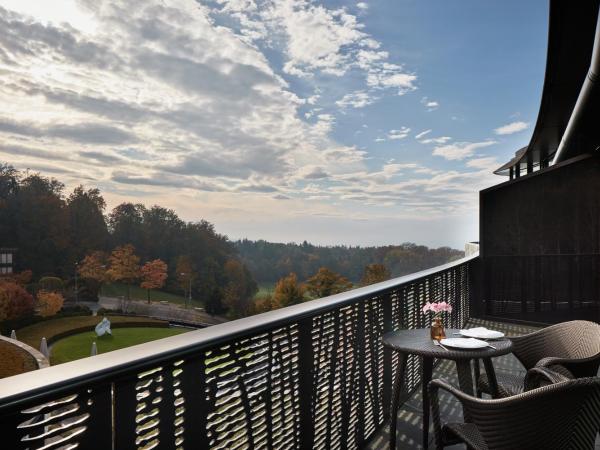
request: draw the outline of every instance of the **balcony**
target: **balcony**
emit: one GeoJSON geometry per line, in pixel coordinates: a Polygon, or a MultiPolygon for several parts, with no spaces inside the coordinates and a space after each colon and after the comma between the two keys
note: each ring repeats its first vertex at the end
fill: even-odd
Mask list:
{"type": "MultiPolygon", "coordinates": [[[[354,448],[387,449],[392,386],[398,367],[397,357],[383,347],[380,336],[391,330],[428,327],[429,319],[419,311],[424,301],[449,300],[454,306],[447,325],[457,328],[467,325],[483,325],[503,331],[508,335],[519,335],[535,330],[533,326],[483,320],[472,316],[473,293],[481,257],[474,255],[446,265],[356,290],[181,335],[24,374],[0,381],[0,424],[7,449],[75,448],[86,449],[131,449],[354,448]]],[[[398,448],[420,448],[421,424],[420,369],[416,360],[408,360],[406,389],[412,394],[399,413],[398,448]]],[[[459,418],[462,412],[457,402],[443,396],[441,410],[445,419],[459,418]]],[[[520,365],[512,355],[496,358],[494,364],[498,371],[520,371],[520,365]]],[[[446,361],[435,366],[434,376],[456,381],[453,363],[446,361]]]]}
{"type": "MultiPolygon", "coordinates": [[[[589,2],[585,9],[552,0],[547,71],[541,109],[532,141],[517,163],[514,179],[480,192],[480,253],[445,265],[356,290],[146,344],[0,380],[0,426],[3,448],[14,450],[35,449],[243,449],[386,448],[393,380],[398,372],[398,356],[384,348],[380,337],[392,330],[424,328],[431,325],[419,309],[427,301],[448,301],[454,306],[445,326],[456,328],[483,323],[513,336],[534,330],[534,322],[552,323],[577,318],[600,320],[599,296],[600,288],[600,202],[600,159],[594,154],[600,141],[597,123],[597,89],[593,91],[596,75],[585,80],[585,96],[580,89],[592,54],[600,54],[600,47],[592,49],[598,2],[589,2]],[[527,173],[521,176],[521,164],[527,165],[527,173]],[[556,164],[546,168],[552,155],[556,164]]],[[[399,448],[418,448],[420,441],[420,371],[416,359],[408,359],[405,388],[411,395],[399,414],[399,448]]],[[[512,355],[496,359],[496,370],[515,371],[521,370],[512,355]]],[[[460,415],[458,404],[444,397],[442,414],[452,418],[460,415]]],[[[433,375],[453,380],[454,372],[450,363],[439,363],[433,375]]]]}
{"type": "MultiPolygon", "coordinates": [[[[12,449],[66,447],[78,443],[80,449],[220,448],[304,448],[361,447],[378,438],[387,424],[393,378],[397,369],[396,357],[384,349],[380,338],[386,331],[429,326],[418,307],[427,300],[450,300],[455,308],[449,319],[449,326],[463,327],[470,318],[471,270],[479,257],[473,256],[444,266],[334,296],[215,326],[206,329],[33,372],[0,381],[0,423],[7,446],[12,449]]],[[[419,383],[418,367],[413,361],[408,368],[408,387],[413,390],[419,383]]]]}

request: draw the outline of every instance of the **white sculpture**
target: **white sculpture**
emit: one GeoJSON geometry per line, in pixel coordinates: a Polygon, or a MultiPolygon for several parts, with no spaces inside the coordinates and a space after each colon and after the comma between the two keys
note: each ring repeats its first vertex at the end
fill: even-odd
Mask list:
{"type": "Polygon", "coordinates": [[[50,355],[49,349],[47,343],[47,341],[45,337],[43,337],[41,341],[40,347],[40,351],[48,360],[50,355]]]}
{"type": "Polygon", "coordinates": [[[105,335],[103,334],[107,334],[111,335],[110,322],[105,316],[99,324],[95,327],[95,331],[98,337],[105,335]]]}

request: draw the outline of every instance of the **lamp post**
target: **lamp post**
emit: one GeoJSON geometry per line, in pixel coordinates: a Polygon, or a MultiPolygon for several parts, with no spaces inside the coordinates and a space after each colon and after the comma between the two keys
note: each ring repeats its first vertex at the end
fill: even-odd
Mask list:
{"type": "Polygon", "coordinates": [[[192,281],[191,274],[184,273],[180,273],[180,276],[184,277],[188,275],[189,275],[188,281],[189,281],[188,287],[188,291],[187,296],[183,297],[185,298],[185,307],[187,310],[188,306],[188,300],[191,304],[191,285],[192,281]]]}

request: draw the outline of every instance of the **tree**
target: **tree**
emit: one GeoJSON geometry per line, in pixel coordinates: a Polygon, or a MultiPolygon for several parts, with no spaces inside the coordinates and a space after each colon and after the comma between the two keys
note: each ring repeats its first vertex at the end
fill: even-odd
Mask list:
{"type": "Polygon", "coordinates": [[[205,292],[204,301],[205,307],[205,311],[209,314],[213,315],[220,314],[226,312],[226,308],[223,304],[223,290],[215,286],[214,287],[205,292]]]}
{"type": "Polygon", "coordinates": [[[258,288],[247,269],[239,260],[231,259],[225,263],[224,271],[228,280],[224,292],[224,304],[228,307],[230,315],[235,318],[247,316],[250,311],[252,300],[258,288]]]}
{"type": "Polygon", "coordinates": [[[325,267],[321,267],[315,275],[308,279],[306,283],[308,291],[312,297],[317,298],[325,297],[350,290],[353,286],[351,282],[346,278],[336,273],[325,267]]]}
{"type": "Polygon", "coordinates": [[[252,309],[251,314],[257,314],[262,313],[278,309],[278,305],[274,300],[273,295],[267,294],[262,297],[255,300],[253,306],[252,304],[252,309]]]}
{"type": "Polygon", "coordinates": [[[176,277],[179,284],[183,291],[186,298],[191,298],[191,293],[193,286],[193,282],[197,276],[191,257],[187,255],[180,255],[177,260],[176,273],[176,277]]]}
{"type": "Polygon", "coordinates": [[[0,279],[0,321],[7,320],[13,320],[32,315],[34,308],[34,299],[23,287],[13,281],[9,280],[0,279]]]}
{"type": "Polygon", "coordinates": [[[365,286],[373,284],[387,280],[392,276],[386,266],[382,264],[374,264],[370,264],[366,266],[364,272],[363,276],[361,280],[361,285],[365,286]]]}
{"type": "Polygon", "coordinates": [[[305,296],[306,287],[298,283],[297,276],[295,273],[290,273],[289,275],[280,279],[276,285],[273,296],[273,304],[277,307],[284,307],[301,303],[305,300],[304,294],[305,296]]]}
{"type": "Polygon", "coordinates": [[[107,272],[108,277],[113,281],[120,281],[127,284],[127,300],[130,301],[130,284],[139,278],[140,267],[139,266],[139,258],[135,253],[135,249],[132,244],[127,244],[114,249],[109,258],[110,267],[107,272]]]}
{"type": "Polygon", "coordinates": [[[81,185],[74,189],[73,193],[67,198],[67,206],[69,221],[69,225],[71,244],[70,249],[72,256],[72,261],[78,261],[85,255],[96,249],[106,249],[109,241],[109,236],[107,226],[103,214],[106,204],[99,190],[95,188],[87,190],[81,185]]]}
{"type": "Polygon", "coordinates": [[[63,296],[59,293],[40,290],[37,294],[37,314],[43,317],[47,317],[55,315],[63,306],[64,300],[63,296]]]}
{"type": "Polygon", "coordinates": [[[64,185],[55,179],[42,177],[38,174],[28,176],[21,181],[16,200],[15,236],[16,240],[15,245],[19,250],[19,264],[25,263],[33,272],[35,277],[52,274],[63,277],[67,275],[66,271],[70,242],[69,222],[63,194],[64,185]]]}
{"type": "Polygon", "coordinates": [[[101,251],[95,251],[86,256],[78,266],[78,274],[83,278],[92,279],[97,281],[100,283],[106,282],[108,278],[107,271],[107,267],[106,254],[101,251]]]}
{"type": "Polygon", "coordinates": [[[55,277],[42,277],[38,283],[40,290],[51,292],[62,292],[64,288],[64,284],[61,278],[55,277]]]}
{"type": "Polygon", "coordinates": [[[138,248],[143,248],[144,233],[143,222],[143,216],[146,209],[142,204],[122,203],[114,208],[108,216],[108,223],[111,234],[113,245],[122,245],[131,244],[138,248]]]}
{"type": "Polygon", "coordinates": [[[140,287],[147,290],[147,300],[150,304],[150,289],[159,289],[164,286],[167,278],[167,264],[163,261],[159,259],[157,259],[148,262],[141,267],[141,273],[142,281],[140,287]]]}

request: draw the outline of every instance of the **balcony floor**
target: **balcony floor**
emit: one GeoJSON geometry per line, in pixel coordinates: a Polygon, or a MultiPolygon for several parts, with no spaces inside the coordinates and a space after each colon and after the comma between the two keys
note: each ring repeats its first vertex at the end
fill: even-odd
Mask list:
{"type": "MultiPolygon", "coordinates": [[[[398,417],[398,430],[397,449],[421,449],[422,405],[421,389],[418,389],[401,407],[398,417]]],[[[468,327],[482,326],[503,332],[509,336],[516,336],[535,331],[536,327],[506,323],[486,321],[472,318],[468,323],[468,327]]],[[[440,396],[440,410],[443,421],[454,422],[462,422],[462,408],[457,400],[442,392],[440,396]]],[[[496,372],[520,373],[525,374],[525,370],[518,360],[512,354],[493,359],[496,372]]],[[[443,361],[434,368],[433,378],[442,378],[450,381],[453,385],[459,386],[453,361],[443,361]]],[[[379,450],[388,449],[389,425],[384,430],[374,437],[366,448],[372,450],[379,450]]],[[[429,448],[433,448],[433,430],[430,426],[430,439],[429,448]]],[[[465,449],[463,445],[445,447],[449,449],[465,449]]],[[[596,450],[600,450],[600,439],[596,438],[596,450]]]]}

